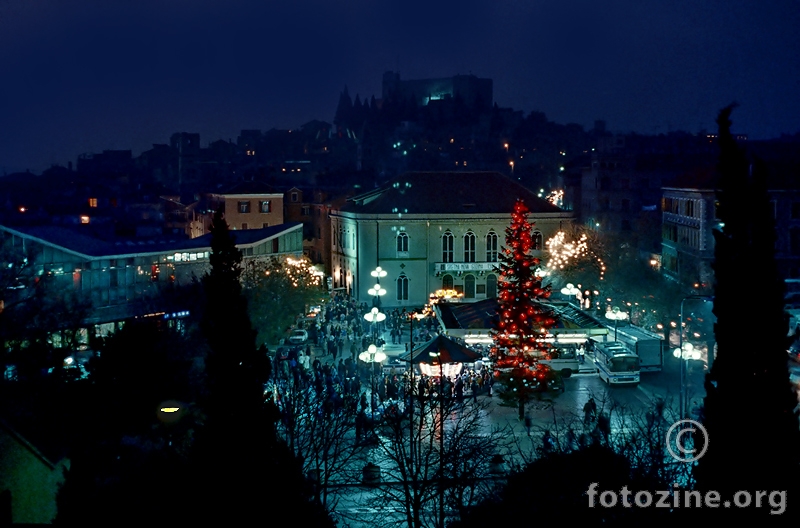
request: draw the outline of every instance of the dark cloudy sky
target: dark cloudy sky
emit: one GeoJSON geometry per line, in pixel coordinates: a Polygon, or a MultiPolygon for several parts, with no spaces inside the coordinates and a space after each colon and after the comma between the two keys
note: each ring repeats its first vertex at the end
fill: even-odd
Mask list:
{"type": "Polygon", "coordinates": [[[295,128],[312,119],[332,120],[339,93],[346,84],[352,96],[380,96],[381,76],[385,70],[399,71],[403,79],[442,77],[468,73],[494,79],[494,99],[500,106],[545,113],[552,121],[592,126],[595,119],[605,119],[610,131],[652,133],[674,130],[713,130],[716,111],[734,100],[742,105],[733,115],[735,131],[760,140],[800,130],[800,0],[68,0],[0,0],[0,173],[28,169],[38,172],[52,164],[74,161],[80,153],[131,148],[136,155],[154,143],[166,143],[174,131],[200,132],[203,145],[216,138],[235,139],[241,129],[295,128]]]}

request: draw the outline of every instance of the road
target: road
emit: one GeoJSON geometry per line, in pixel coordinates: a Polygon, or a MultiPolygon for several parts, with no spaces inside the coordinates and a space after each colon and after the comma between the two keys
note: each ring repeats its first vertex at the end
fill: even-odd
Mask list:
{"type": "MultiPolygon", "coordinates": [[[[637,427],[644,423],[647,411],[652,408],[657,398],[662,398],[668,405],[665,415],[668,424],[678,417],[678,397],[680,389],[679,362],[667,362],[665,372],[644,374],[638,387],[609,387],[595,374],[579,374],[566,379],[564,393],[548,395],[541,401],[530,404],[526,410],[532,422],[530,434],[518,417],[518,408],[502,405],[499,397],[478,396],[478,402],[488,404],[483,412],[482,434],[487,435],[495,428],[504,428],[503,438],[513,442],[502,453],[508,467],[530,460],[540,445],[544,430],[550,430],[562,443],[570,426],[579,434],[591,430],[593,423],[584,429],[582,408],[589,397],[594,397],[598,405],[598,411],[606,413],[611,417],[612,434],[637,427]]],[[[349,486],[339,490],[339,501],[335,509],[340,519],[347,518],[349,526],[377,526],[381,523],[402,521],[403,513],[395,508],[376,508],[377,500],[373,497],[386,491],[381,488],[349,486]]],[[[696,390],[702,387],[703,375],[702,364],[690,365],[687,374],[687,393],[699,399],[702,395],[696,390]]],[[[375,463],[381,467],[387,464],[384,474],[388,474],[390,467],[378,447],[365,451],[358,464],[375,463]]],[[[465,398],[465,406],[472,405],[471,398],[465,398]]]]}

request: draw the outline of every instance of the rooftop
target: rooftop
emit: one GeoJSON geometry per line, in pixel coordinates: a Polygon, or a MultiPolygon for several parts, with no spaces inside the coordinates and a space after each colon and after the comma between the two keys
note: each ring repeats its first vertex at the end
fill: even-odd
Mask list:
{"type": "Polygon", "coordinates": [[[389,181],[379,188],[350,198],[342,211],[370,214],[497,214],[510,215],[518,198],[523,200],[532,214],[551,213],[567,213],[515,181],[500,173],[499,172],[412,172],[403,174],[389,181]]]}

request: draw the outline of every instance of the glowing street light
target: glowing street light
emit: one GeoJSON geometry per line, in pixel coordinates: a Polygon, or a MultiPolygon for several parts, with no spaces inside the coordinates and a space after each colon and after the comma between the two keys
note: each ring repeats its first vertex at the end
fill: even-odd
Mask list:
{"type": "Polygon", "coordinates": [[[693,344],[688,342],[683,344],[682,348],[676,348],[673,352],[673,356],[677,358],[681,358],[684,360],[697,360],[701,359],[701,355],[700,351],[694,348],[693,344]]]}
{"type": "Polygon", "coordinates": [[[386,294],[387,292],[386,290],[382,288],[380,284],[377,284],[367,291],[372,296],[381,296],[386,294]]]}
{"type": "Polygon", "coordinates": [[[572,283],[568,283],[565,287],[561,289],[561,293],[567,297],[574,296],[578,297],[581,293],[580,289],[576,288],[572,283]]]}
{"type": "Polygon", "coordinates": [[[364,362],[369,363],[381,363],[386,360],[387,356],[383,351],[377,349],[376,345],[372,344],[373,345],[369,345],[368,350],[364,351],[359,354],[359,359],[364,362]]]}
{"type": "MultiPolygon", "coordinates": [[[[680,419],[686,418],[687,396],[687,361],[690,359],[700,359],[700,352],[694,350],[693,344],[684,341],[684,330],[685,326],[684,311],[684,303],[688,300],[700,300],[704,302],[713,301],[714,297],[701,295],[690,295],[685,297],[681,300],[680,311],[679,344],[679,348],[673,352],[674,357],[680,357],[684,360],[680,362],[680,380],[681,384],[680,403],[680,419]]],[[[713,354],[709,354],[709,369],[711,366],[711,362],[713,358],[713,354]]],[[[672,328],[679,326],[671,322],[672,328]]]]}
{"type": "Polygon", "coordinates": [[[377,278],[379,283],[379,280],[387,275],[387,271],[382,269],[379,265],[376,269],[371,272],[371,276],[377,278]]]}
{"type": "Polygon", "coordinates": [[[605,317],[610,320],[614,320],[614,331],[615,329],[614,337],[614,341],[617,341],[617,333],[618,321],[625,320],[628,318],[628,314],[626,312],[622,312],[618,306],[614,306],[612,310],[610,310],[605,313],[605,317]]]}

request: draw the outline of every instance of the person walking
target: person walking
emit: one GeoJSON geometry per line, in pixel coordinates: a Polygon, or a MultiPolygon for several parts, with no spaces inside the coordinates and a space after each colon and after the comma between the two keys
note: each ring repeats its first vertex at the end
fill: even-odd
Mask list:
{"type": "Polygon", "coordinates": [[[585,404],[583,408],[584,416],[584,423],[588,424],[591,420],[595,418],[597,409],[596,403],[593,397],[590,397],[588,401],[585,404]]]}

